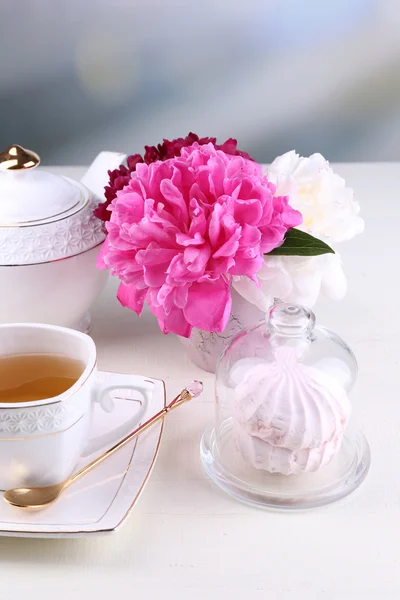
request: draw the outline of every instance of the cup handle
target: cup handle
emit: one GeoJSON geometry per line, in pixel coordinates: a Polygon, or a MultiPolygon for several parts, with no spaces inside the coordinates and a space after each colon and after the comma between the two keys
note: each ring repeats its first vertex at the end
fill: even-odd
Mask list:
{"type": "Polygon", "coordinates": [[[105,412],[112,412],[114,409],[114,404],[109,393],[116,389],[120,390],[124,389],[139,392],[143,398],[139,411],[130,419],[123,424],[104,434],[95,437],[89,441],[81,456],[85,457],[104,448],[104,446],[109,445],[126,435],[136,427],[142,419],[147,410],[151,394],[153,390],[153,385],[151,382],[132,385],[132,375],[116,374],[112,374],[108,379],[106,384],[97,384],[97,388],[95,391],[93,401],[99,404],[105,412]]]}

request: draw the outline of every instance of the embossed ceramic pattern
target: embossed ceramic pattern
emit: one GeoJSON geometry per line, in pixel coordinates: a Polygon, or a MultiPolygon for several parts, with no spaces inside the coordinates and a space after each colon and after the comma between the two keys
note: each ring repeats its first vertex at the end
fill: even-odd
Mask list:
{"type": "Polygon", "coordinates": [[[9,411],[5,410],[0,410],[0,439],[9,437],[10,435],[21,434],[28,437],[43,433],[55,433],[61,431],[74,424],[83,415],[83,406],[79,396],[73,396],[69,402],[51,405],[27,411],[26,409],[13,409],[9,411]]]}
{"type": "Polygon", "coordinates": [[[76,255],[86,251],[100,244],[105,238],[102,222],[92,214],[98,202],[92,198],[82,210],[69,217],[49,223],[28,227],[0,227],[0,265],[9,266],[34,264],[51,262],[76,255]]]}

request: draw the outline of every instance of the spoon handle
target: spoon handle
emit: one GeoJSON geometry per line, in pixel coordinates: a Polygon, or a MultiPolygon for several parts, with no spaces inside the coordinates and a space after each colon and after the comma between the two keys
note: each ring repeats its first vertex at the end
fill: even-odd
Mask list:
{"type": "Polygon", "coordinates": [[[129,434],[123,438],[110,448],[91,462],[86,465],[66,481],[65,487],[67,487],[89,471],[101,463],[113,454],[151,426],[158,421],[164,418],[167,413],[195,397],[185,388],[166,406],[129,434]]]}

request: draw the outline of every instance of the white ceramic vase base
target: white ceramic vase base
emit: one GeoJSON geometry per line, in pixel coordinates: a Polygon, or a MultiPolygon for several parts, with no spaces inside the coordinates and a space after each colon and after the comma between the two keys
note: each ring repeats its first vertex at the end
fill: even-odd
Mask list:
{"type": "Polygon", "coordinates": [[[255,325],[265,318],[265,314],[238,294],[233,288],[232,291],[232,308],[228,323],[222,333],[215,333],[201,330],[194,328],[189,339],[183,338],[179,338],[184,346],[189,357],[194,364],[208,372],[215,373],[218,361],[222,353],[234,336],[236,336],[243,328],[255,325]]]}
{"type": "Polygon", "coordinates": [[[200,448],[201,458],[205,470],[211,479],[226,492],[240,501],[265,509],[288,510],[308,509],[326,505],[345,497],[356,489],[364,480],[368,472],[371,460],[368,442],[362,433],[353,434],[345,434],[341,448],[329,464],[315,472],[287,476],[256,469],[245,462],[234,444],[232,432],[232,422],[230,418],[223,426],[217,437],[215,429],[207,430],[203,435],[200,448]]]}

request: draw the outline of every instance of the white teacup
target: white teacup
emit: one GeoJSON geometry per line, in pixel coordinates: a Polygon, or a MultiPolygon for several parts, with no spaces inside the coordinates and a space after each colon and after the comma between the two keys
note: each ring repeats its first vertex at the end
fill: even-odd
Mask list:
{"type": "Polygon", "coordinates": [[[72,387],[62,394],[49,399],[30,402],[0,403],[0,490],[16,487],[48,485],[62,481],[72,473],[80,457],[100,449],[131,431],[143,417],[147,407],[153,384],[149,382],[133,387],[129,376],[118,373],[107,379],[107,384],[96,384],[96,346],[90,337],[77,331],[56,326],[37,324],[0,324],[0,356],[22,354],[56,354],[80,360],[85,366],[83,373],[72,387]],[[108,434],[89,440],[93,402],[99,402],[108,413],[113,408],[109,393],[115,389],[133,389],[141,395],[140,408],[130,420],[108,434]]]}

